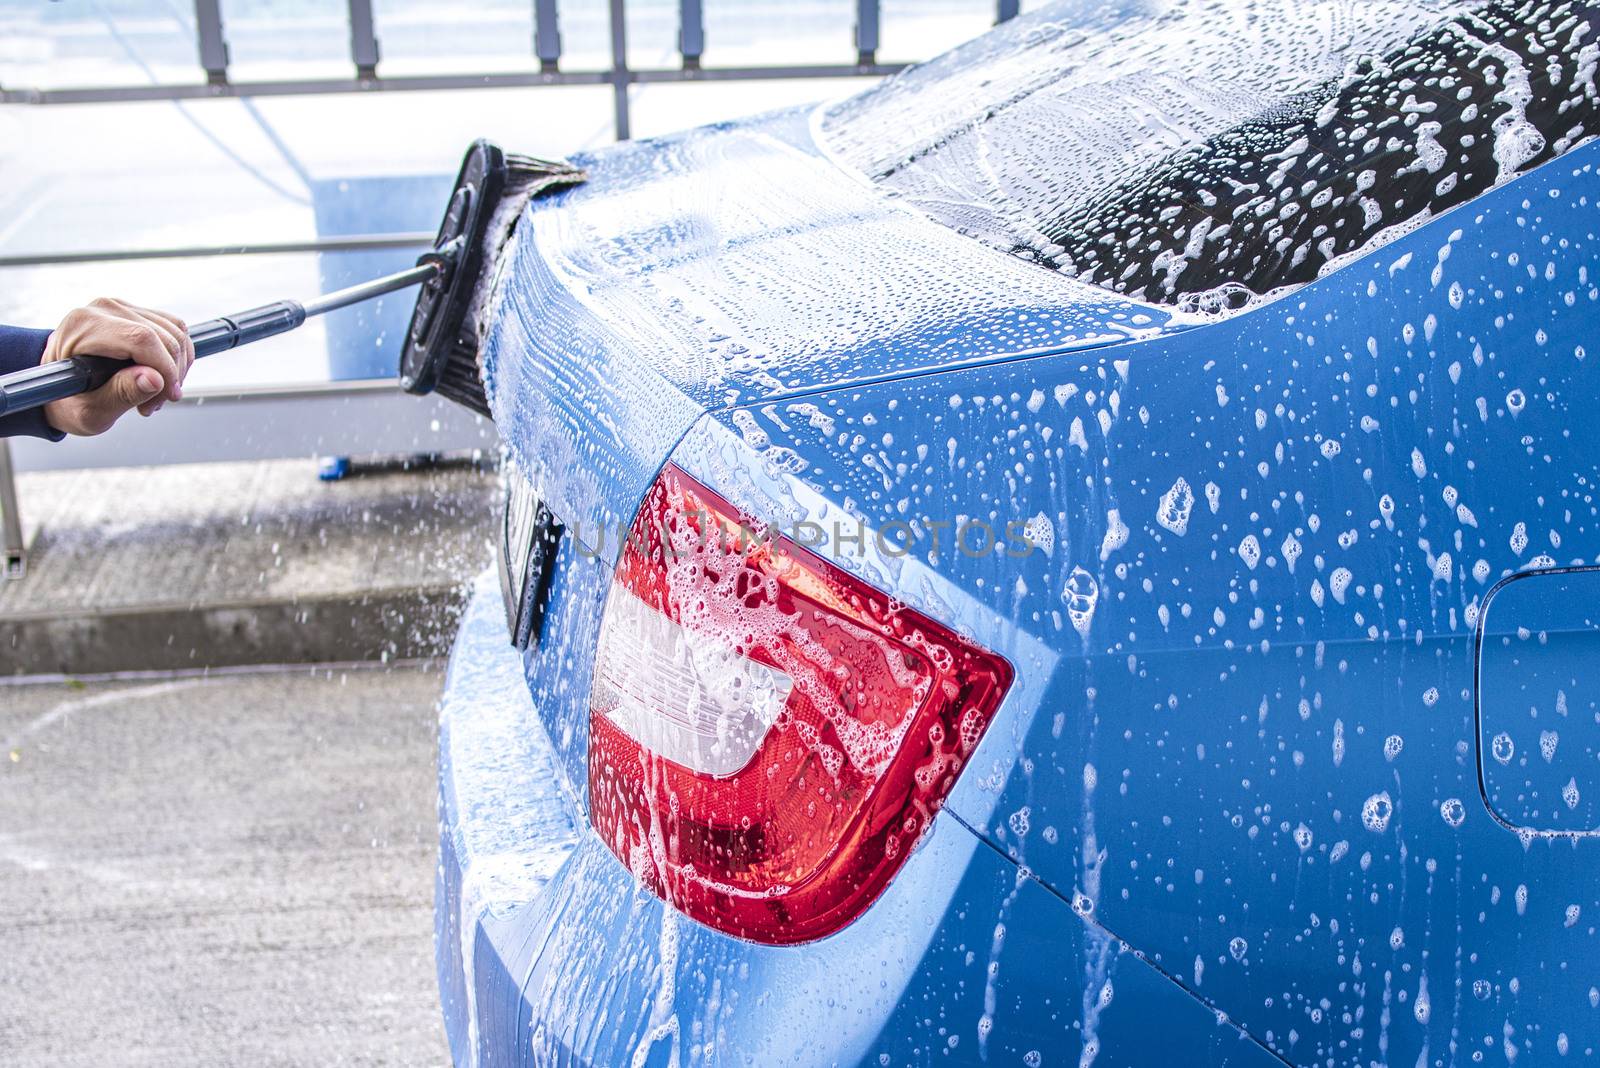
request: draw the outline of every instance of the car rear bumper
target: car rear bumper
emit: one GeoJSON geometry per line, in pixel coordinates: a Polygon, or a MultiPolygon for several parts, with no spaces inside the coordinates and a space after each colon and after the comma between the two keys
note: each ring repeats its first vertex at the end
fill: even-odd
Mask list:
{"type": "Polygon", "coordinates": [[[1167,977],[1073,910],[946,813],[881,898],[856,923],[826,939],[799,946],[759,946],[690,922],[643,889],[588,828],[580,799],[567,794],[552,746],[533,708],[520,657],[507,643],[497,587],[486,575],[477,585],[456,642],[441,711],[440,799],[441,849],[436,902],[436,954],[444,1014],[456,1065],[857,1064],[968,1063],[1074,1064],[1087,1042],[1106,1054],[1099,1064],[1281,1064],[1167,977]]]}

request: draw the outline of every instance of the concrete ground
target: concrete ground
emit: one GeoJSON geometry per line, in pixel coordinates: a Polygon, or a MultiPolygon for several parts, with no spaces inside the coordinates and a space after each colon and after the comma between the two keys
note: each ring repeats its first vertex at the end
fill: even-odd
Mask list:
{"type": "Polygon", "coordinates": [[[0,675],[86,674],[261,664],[410,659],[437,655],[448,648],[466,583],[493,560],[497,481],[494,471],[460,462],[416,470],[364,469],[339,482],[319,482],[310,459],[26,473],[18,479],[30,549],[27,575],[19,581],[0,581],[0,675]]]}
{"type": "Polygon", "coordinates": [[[327,669],[114,683],[0,685],[0,1062],[21,1065],[447,1065],[431,951],[431,906],[435,861],[435,704],[442,682],[437,671],[398,667],[347,672],[327,669]]]}

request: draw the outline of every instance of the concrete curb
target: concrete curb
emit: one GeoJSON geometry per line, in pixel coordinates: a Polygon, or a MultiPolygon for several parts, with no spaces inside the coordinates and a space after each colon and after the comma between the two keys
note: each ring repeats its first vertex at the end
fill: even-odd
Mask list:
{"type": "Polygon", "coordinates": [[[440,656],[447,653],[469,589],[464,585],[388,589],[279,600],[265,599],[211,604],[134,606],[101,611],[22,613],[0,618],[0,675],[97,674],[128,671],[175,670],[273,664],[412,659],[440,656]]]}
{"type": "Polygon", "coordinates": [[[0,584],[0,676],[87,675],[340,662],[376,663],[437,657],[448,650],[470,580],[492,561],[498,509],[498,475],[476,464],[367,467],[338,482],[320,482],[307,461],[266,461],[77,471],[25,473],[21,478],[37,525],[26,578],[0,584]]]}

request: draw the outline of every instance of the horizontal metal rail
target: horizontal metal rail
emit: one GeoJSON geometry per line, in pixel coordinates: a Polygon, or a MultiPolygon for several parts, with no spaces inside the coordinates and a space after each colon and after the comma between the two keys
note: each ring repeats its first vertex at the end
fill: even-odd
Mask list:
{"type": "Polygon", "coordinates": [[[350,252],[427,247],[432,245],[435,235],[432,231],[369,235],[355,235],[327,237],[294,242],[193,246],[123,250],[100,250],[7,255],[0,255],[0,269],[13,268],[158,259],[177,259],[220,256],[298,253],[350,252]]]}
{"type": "MultiPolygon", "coordinates": [[[[396,76],[392,77],[265,80],[216,84],[188,83],[49,89],[28,88],[0,89],[0,104],[49,105],[138,102],[353,93],[509,88],[548,85],[614,85],[618,74],[605,70],[551,71],[532,70],[520,72],[396,76]]],[[[622,73],[629,84],[643,84],[888,76],[902,70],[909,64],[895,63],[846,64],[817,65],[630,69],[622,73]]]]}
{"type": "MultiPolygon", "coordinates": [[[[616,137],[627,140],[630,128],[629,88],[634,85],[703,81],[759,80],[885,76],[899,72],[905,64],[877,62],[882,36],[881,0],[854,0],[856,63],[721,67],[705,68],[701,62],[707,39],[703,0],[678,0],[678,67],[630,70],[626,58],[626,0],[607,0],[612,67],[605,70],[562,70],[563,49],[557,0],[533,0],[531,55],[539,64],[536,70],[383,76],[379,70],[381,50],[372,0],[346,0],[351,77],[234,81],[228,76],[231,61],[220,0],[193,0],[195,45],[203,82],[71,87],[0,87],[0,103],[26,105],[92,104],[356,93],[380,91],[429,91],[557,85],[610,85],[614,89],[616,137]]],[[[1008,21],[1019,14],[1019,0],[993,0],[997,24],[1008,21]]]]}
{"type": "Polygon", "coordinates": [[[168,404],[157,419],[125,419],[109,434],[54,443],[35,438],[0,439],[9,444],[16,471],[35,471],[155,465],[196,462],[453,452],[465,449],[493,449],[496,438],[493,423],[438,395],[418,397],[403,392],[395,378],[277,386],[185,388],[183,401],[168,404]]]}

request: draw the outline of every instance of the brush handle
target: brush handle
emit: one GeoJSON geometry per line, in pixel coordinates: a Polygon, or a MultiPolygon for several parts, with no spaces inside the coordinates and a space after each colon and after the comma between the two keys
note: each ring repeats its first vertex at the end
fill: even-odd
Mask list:
{"type": "Polygon", "coordinates": [[[199,323],[189,329],[189,335],[194,345],[197,357],[215,354],[267,337],[293,330],[304,323],[307,312],[298,301],[283,300],[244,312],[199,323]]]}
{"type": "Polygon", "coordinates": [[[95,356],[79,355],[0,376],[0,417],[39,407],[56,400],[91,391],[101,386],[130,362],[124,360],[95,356]]]}
{"type": "MultiPolygon", "coordinates": [[[[0,416],[17,413],[100,388],[118,372],[131,364],[129,360],[89,355],[77,355],[0,377],[0,416]]],[[[188,330],[197,358],[229,350],[240,345],[294,329],[305,321],[305,308],[298,302],[285,300],[237,314],[195,324],[188,330]]]]}

